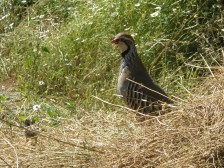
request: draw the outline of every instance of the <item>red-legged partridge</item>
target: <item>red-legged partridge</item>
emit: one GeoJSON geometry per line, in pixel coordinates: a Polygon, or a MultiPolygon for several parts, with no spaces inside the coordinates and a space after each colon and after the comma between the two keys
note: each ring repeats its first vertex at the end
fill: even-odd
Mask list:
{"type": "Polygon", "coordinates": [[[151,78],[138,55],[133,37],[127,34],[123,33],[118,33],[112,41],[113,44],[117,45],[120,49],[122,58],[121,62],[119,75],[118,80],[118,92],[130,108],[138,111],[144,113],[150,113],[162,109],[162,104],[167,103],[172,103],[172,101],[168,98],[166,93],[156,84],[154,82],[152,78],[151,78]]]}

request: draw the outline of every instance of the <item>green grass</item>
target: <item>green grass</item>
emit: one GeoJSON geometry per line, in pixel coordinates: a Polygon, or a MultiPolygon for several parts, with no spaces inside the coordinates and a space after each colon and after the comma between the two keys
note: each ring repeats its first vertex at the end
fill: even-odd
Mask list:
{"type": "Polygon", "coordinates": [[[117,103],[121,100],[112,95],[116,93],[116,85],[118,66],[120,58],[118,50],[110,44],[110,40],[119,32],[127,32],[134,35],[139,53],[144,63],[155,80],[170,94],[177,95],[184,98],[185,89],[190,90],[202,80],[191,80],[192,78],[203,77],[210,75],[209,69],[201,68],[206,66],[207,62],[209,66],[215,66],[223,64],[222,54],[220,48],[223,44],[223,24],[221,19],[223,14],[223,7],[220,1],[166,1],[157,0],[152,2],[144,1],[108,1],[100,0],[95,2],[89,1],[56,1],[50,0],[36,1],[36,3],[29,4],[11,0],[11,1],[1,1],[1,47],[1,79],[15,77],[23,94],[29,96],[33,94],[40,97],[55,96],[70,99],[75,102],[76,108],[88,110],[101,108],[102,104],[94,99],[90,96],[95,95],[112,102],[117,103]],[[158,16],[152,17],[154,12],[158,12],[158,16]]]}

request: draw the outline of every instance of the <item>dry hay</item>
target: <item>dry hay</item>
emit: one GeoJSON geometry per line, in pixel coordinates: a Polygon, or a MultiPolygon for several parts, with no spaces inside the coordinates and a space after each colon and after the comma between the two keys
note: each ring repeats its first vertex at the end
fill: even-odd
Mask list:
{"type": "Polygon", "coordinates": [[[74,118],[69,120],[65,120],[62,124],[54,128],[46,128],[40,132],[37,145],[35,146],[25,143],[25,140],[22,129],[15,127],[11,127],[1,121],[0,142],[0,167],[99,167],[177,167],[224,167],[224,101],[224,93],[223,74],[209,79],[201,86],[199,86],[195,94],[191,93],[186,97],[187,102],[179,102],[172,112],[156,117],[149,117],[142,121],[140,117],[133,113],[125,110],[105,112],[104,110],[89,112],[82,111],[84,115],[80,118],[74,118]]]}

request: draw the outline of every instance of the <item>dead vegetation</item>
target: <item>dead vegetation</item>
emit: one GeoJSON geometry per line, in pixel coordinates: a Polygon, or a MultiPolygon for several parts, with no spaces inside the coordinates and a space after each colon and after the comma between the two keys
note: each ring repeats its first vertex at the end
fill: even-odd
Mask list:
{"type": "Polygon", "coordinates": [[[224,96],[223,73],[212,77],[208,77],[202,85],[198,87],[195,93],[189,93],[188,97],[186,98],[187,102],[179,102],[172,112],[156,117],[149,117],[143,121],[135,114],[129,111],[120,109],[113,111],[106,112],[102,110],[98,111],[87,112],[83,111],[82,118],[64,119],[62,123],[54,128],[43,125],[38,125],[42,129],[39,134],[37,146],[33,146],[29,143],[25,142],[24,130],[15,126],[11,126],[1,121],[0,140],[0,167],[120,167],[204,167],[224,167],[224,96]]]}

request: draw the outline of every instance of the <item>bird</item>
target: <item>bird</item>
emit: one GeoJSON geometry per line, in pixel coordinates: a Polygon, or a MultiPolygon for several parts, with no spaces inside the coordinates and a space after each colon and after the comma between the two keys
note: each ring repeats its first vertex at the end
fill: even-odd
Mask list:
{"type": "Polygon", "coordinates": [[[30,138],[31,140],[31,145],[35,146],[37,143],[37,134],[38,134],[37,130],[33,127],[32,128],[30,119],[26,119],[24,122],[25,128],[25,134],[24,132],[26,139],[26,144],[29,140],[30,138]]]}
{"type": "Polygon", "coordinates": [[[141,60],[137,52],[134,39],[131,35],[124,33],[120,33],[115,36],[111,42],[120,48],[121,56],[120,70],[119,71],[117,89],[119,94],[123,99],[129,108],[144,114],[152,113],[158,111],[162,109],[162,104],[172,104],[173,102],[167,95],[164,90],[155,83],[149,74],[147,70],[141,60]]]}

